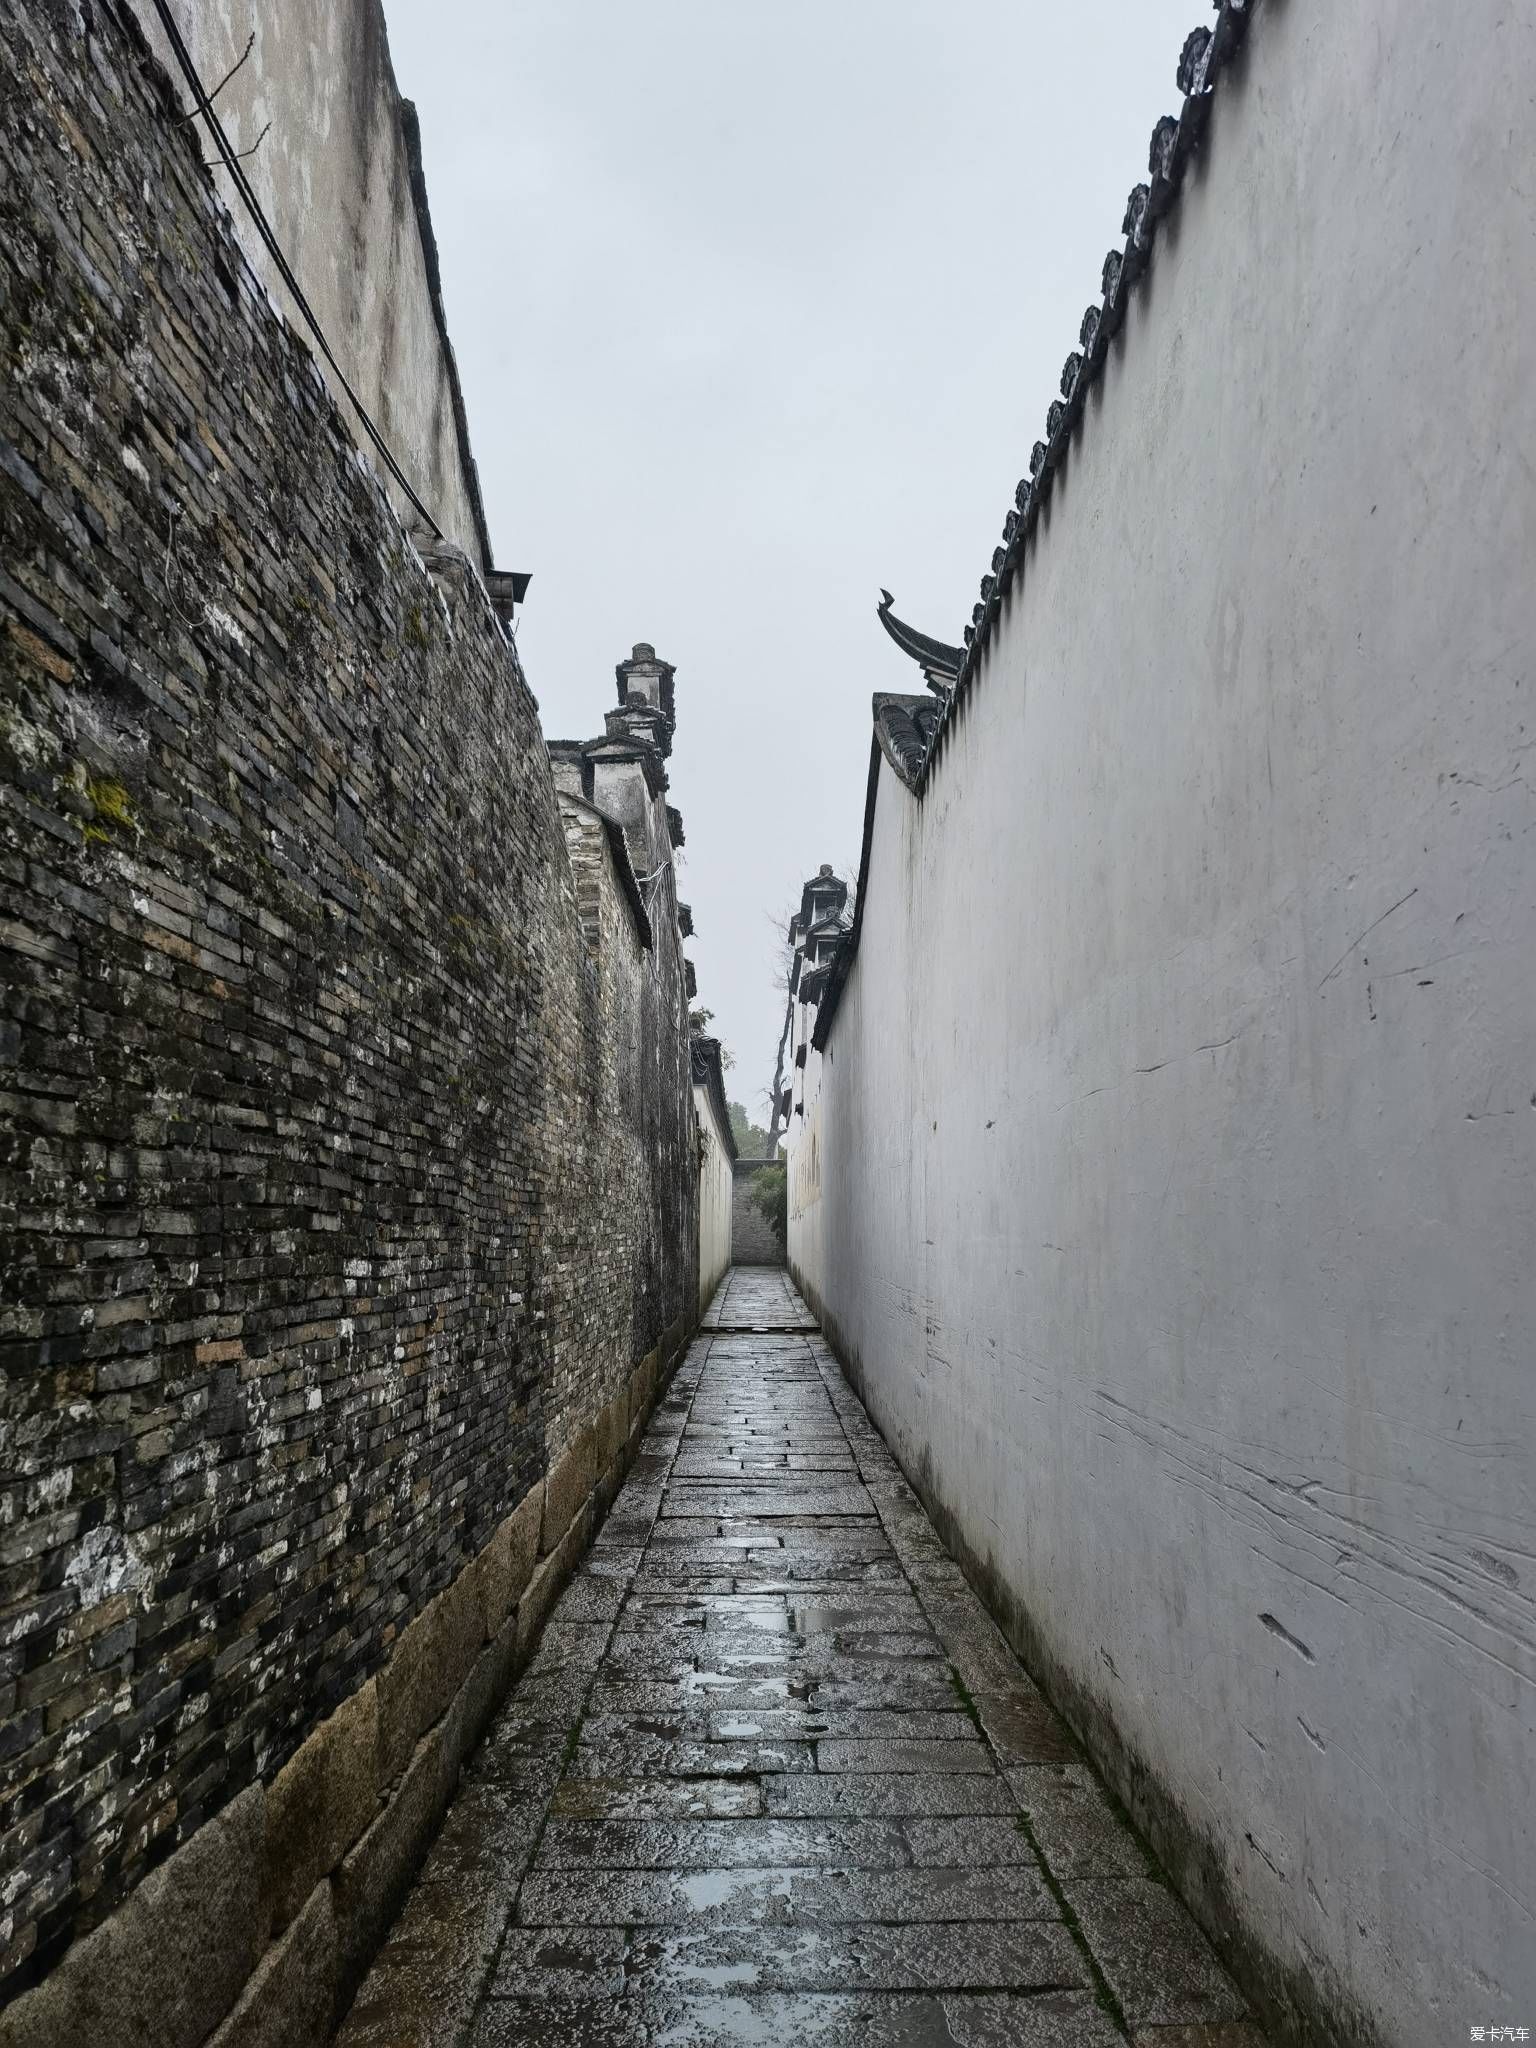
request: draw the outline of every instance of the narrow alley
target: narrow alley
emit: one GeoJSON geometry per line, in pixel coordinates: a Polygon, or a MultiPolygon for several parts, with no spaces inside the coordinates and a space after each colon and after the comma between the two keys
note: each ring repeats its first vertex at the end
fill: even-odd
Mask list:
{"type": "Polygon", "coordinates": [[[727,1275],[595,1544],[551,1617],[535,1659],[466,1769],[444,1827],[338,2038],[338,2048],[430,2041],[459,2048],[785,2043],[900,2048],[1101,2048],[1128,2037],[1149,2048],[1260,2048],[1241,1999],[967,1586],[782,1271],[737,1268],[727,1275]]]}
{"type": "Polygon", "coordinates": [[[0,1068],[0,2048],[1443,2048],[1536,2030],[1536,776],[1536,460],[1536,6],[1492,9],[1456,38],[1431,0],[1332,10],[1268,0],[1115,0],[1093,23],[1042,2],[787,10],[601,0],[579,9],[402,0],[0,0],[0,1068]]]}

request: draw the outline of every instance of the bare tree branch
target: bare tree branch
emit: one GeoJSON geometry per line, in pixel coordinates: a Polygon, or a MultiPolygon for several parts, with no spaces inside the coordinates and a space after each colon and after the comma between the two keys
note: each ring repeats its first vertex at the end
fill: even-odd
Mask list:
{"type": "Polygon", "coordinates": [[[783,1025],[778,1046],[773,1080],[768,1137],[767,1156],[774,1157],[777,1151],[781,1118],[784,1063],[793,1014],[793,994],[787,992],[783,1025]]]}
{"type": "Polygon", "coordinates": [[[793,1019],[793,978],[796,954],[794,945],[788,936],[790,925],[800,906],[796,904],[772,920],[779,938],[777,979],[786,990],[785,1010],[777,1052],[770,1098],[767,1156],[775,1157],[779,1141],[785,1058],[793,1019]]]}
{"type": "MultiPolygon", "coordinates": [[[[246,150],[236,153],[233,161],[241,161],[255,154],[270,131],[272,123],[268,121],[252,145],[246,150]]],[[[226,160],[220,158],[213,160],[205,160],[205,168],[212,169],[219,167],[226,160]]]]}
{"type": "MultiPolygon", "coordinates": [[[[207,93],[206,98],[209,105],[213,103],[224,88],[242,67],[251,55],[254,47],[255,33],[253,28],[250,34],[246,45],[240,57],[213,88],[207,93]]],[[[181,118],[183,122],[195,119],[201,111],[199,107],[181,118]]]]}

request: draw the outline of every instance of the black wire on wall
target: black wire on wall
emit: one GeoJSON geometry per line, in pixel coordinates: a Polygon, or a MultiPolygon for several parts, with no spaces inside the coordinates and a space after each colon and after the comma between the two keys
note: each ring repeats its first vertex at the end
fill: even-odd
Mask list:
{"type": "Polygon", "coordinates": [[[154,0],[155,10],[185,78],[239,194],[277,270],[386,469],[437,539],[444,538],[441,527],[420,499],[340,365],[284,253],[222,125],[174,19],[167,0],[154,0]]]}

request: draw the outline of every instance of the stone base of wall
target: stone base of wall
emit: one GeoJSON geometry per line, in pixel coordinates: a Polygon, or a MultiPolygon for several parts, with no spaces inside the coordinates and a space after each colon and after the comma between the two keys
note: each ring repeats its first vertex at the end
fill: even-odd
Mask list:
{"type": "Polygon", "coordinates": [[[0,2013],[0,2048],[81,2048],[86,2042],[140,2048],[322,2048],[351,2003],[453,1796],[461,1769],[532,1654],[549,1611],[598,1531],[692,1334],[692,1318],[680,1318],[463,1570],[400,1634],[385,1665],[312,1732],[270,1783],[250,1785],[138,1886],[117,1912],[72,1947],[48,1979],[0,2013]]]}

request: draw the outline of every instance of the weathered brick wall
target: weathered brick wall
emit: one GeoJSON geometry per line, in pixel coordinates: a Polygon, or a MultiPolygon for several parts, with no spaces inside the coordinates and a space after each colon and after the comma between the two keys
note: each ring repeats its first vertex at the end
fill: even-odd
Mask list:
{"type": "Polygon", "coordinates": [[[696,1314],[695,1142],[676,920],[657,915],[657,952],[606,1001],[586,948],[534,701],[472,577],[428,574],[396,523],[305,352],[251,278],[181,113],[127,21],[102,5],[0,0],[0,320],[13,371],[0,389],[0,766],[3,801],[4,1373],[0,1404],[0,1990],[22,1988],[247,1784],[270,1778],[312,1727],[385,1663],[401,1629],[460,1569],[642,1359],[696,1314]],[[620,994],[635,1052],[613,1050],[620,994]]]}
{"type": "MultiPolygon", "coordinates": [[[[634,1328],[660,1332],[674,1321],[678,1301],[692,1301],[698,1289],[682,1265],[689,1245],[697,1246],[697,1119],[679,1113],[678,1090],[692,1081],[687,1044],[687,1005],[673,875],[666,871],[655,885],[643,943],[628,891],[635,887],[632,863],[622,882],[611,840],[595,811],[567,797],[565,830],[595,991],[593,1054],[597,1062],[596,1113],[624,1134],[632,1190],[621,1204],[611,1204],[604,1233],[570,1248],[580,1298],[596,1297],[613,1308],[626,1302],[634,1328]]],[[[559,1405],[558,1447],[562,1449],[578,1417],[588,1415],[613,1389],[590,1379],[591,1346],[568,1342],[556,1331],[555,1377],[545,1396],[559,1405]]]]}
{"type": "Polygon", "coordinates": [[[754,1198],[757,1175],[764,1169],[748,1160],[735,1161],[731,1224],[732,1260],[734,1264],[784,1266],[784,1252],[770,1224],[758,1207],[754,1198]]]}

